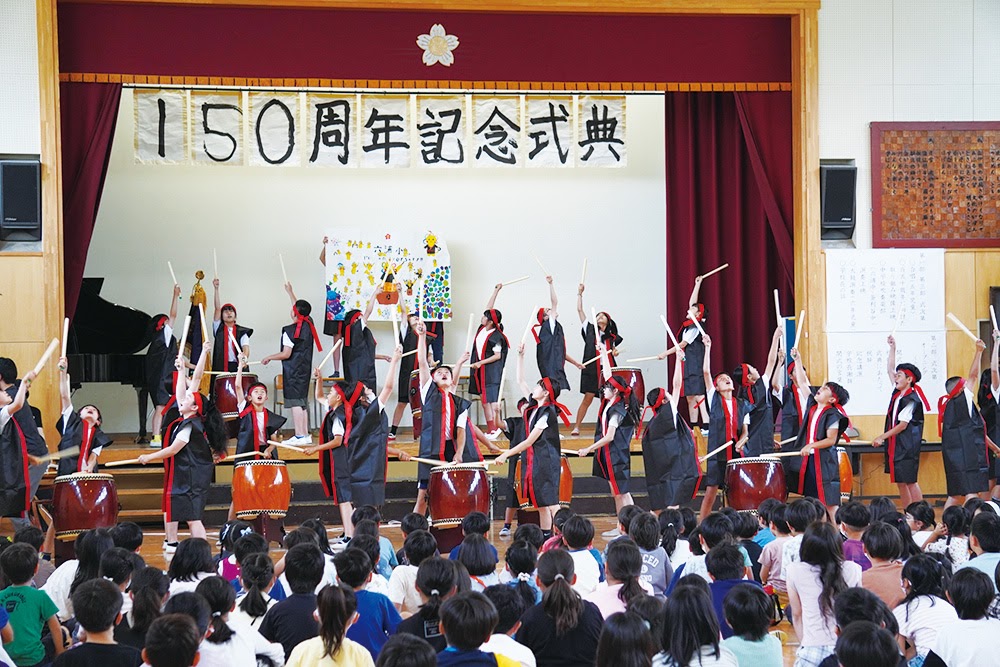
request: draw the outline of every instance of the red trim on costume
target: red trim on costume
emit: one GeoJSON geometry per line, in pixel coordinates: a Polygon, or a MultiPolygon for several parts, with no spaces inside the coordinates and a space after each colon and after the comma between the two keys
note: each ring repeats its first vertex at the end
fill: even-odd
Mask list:
{"type": "Polygon", "coordinates": [[[83,429],[80,452],[78,459],[77,472],[83,472],[90,455],[91,448],[94,435],[96,429],[84,420],[81,420],[83,429]]]}
{"type": "MultiPolygon", "coordinates": [[[[920,389],[915,382],[908,388],[901,391],[897,390],[893,392],[888,412],[888,416],[891,423],[890,428],[893,428],[898,425],[896,406],[900,400],[915,391],[922,400],[928,411],[930,407],[921,389],[920,389]]],[[[894,455],[898,434],[889,437],[887,443],[887,449],[889,466],[890,482],[896,483],[894,455]]],[[[913,380],[914,376],[913,373],[907,370],[901,371],[913,380]]]]}
{"type": "MultiPolygon", "coordinates": [[[[703,322],[704,312],[704,306],[702,303],[698,303],[695,318],[699,322],[703,322]]],[[[694,325],[694,320],[689,317],[682,322],[682,328],[694,325]]]]}
{"type": "Polygon", "coordinates": [[[31,506],[31,489],[29,465],[27,442],[22,429],[17,421],[13,419],[13,415],[11,415],[11,421],[15,426],[18,437],[20,441],[22,461],[22,472],[25,484],[25,502],[23,511],[20,517],[27,517],[31,506]]]}
{"type": "MultiPolygon", "coordinates": [[[[613,495],[620,495],[619,488],[615,476],[610,452],[613,442],[611,442],[601,448],[598,456],[604,456],[607,462],[600,462],[608,476],[608,480],[611,486],[613,495]]],[[[615,399],[605,405],[601,406],[601,412],[602,438],[607,436],[608,426],[608,412],[607,408],[622,400],[622,394],[628,395],[622,391],[615,399]]],[[[608,382],[615,380],[613,376],[608,382]]],[[[618,386],[622,386],[619,380],[618,386]]],[[[630,389],[625,388],[628,392],[630,389]]]]}
{"type": "Polygon", "coordinates": [[[640,417],[639,424],[637,428],[637,437],[641,437],[642,427],[646,412],[651,410],[655,417],[658,409],[662,406],[666,398],[665,389],[659,388],[657,398],[654,403],[645,407],[640,417]]]}
{"type": "Polygon", "coordinates": [[[958,396],[965,388],[966,384],[964,378],[960,378],[951,392],[946,395],[939,398],[938,403],[938,413],[939,417],[938,422],[938,432],[939,438],[943,436],[943,416],[948,402],[958,396]]]}
{"type": "Polygon", "coordinates": [[[741,381],[741,385],[747,388],[746,392],[748,400],[751,404],[754,404],[754,399],[753,390],[754,382],[749,381],[749,368],[748,364],[744,363],[741,366],[742,374],[741,381]]]}
{"type": "MultiPolygon", "coordinates": [[[[240,419],[249,416],[251,424],[253,436],[254,451],[260,452],[265,448],[262,448],[263,441],[266,441],[267,427],[269,419],[268,412],[266,408],[262,410],[263,416],[263,432],[259,431],[257,425],[256,412],[252,404],[248,402],[247,405],[239,415],[240,419]]],[[[256,459],[264,458],[259,454],[256,459]]]]}
{"type": "MultiPolygon", "coordinates": [[[[309,316],[304,316],[299,313],[297,308],[293,304],[293,312],[295,313],[297,325],[294,334],[294,338],[298,338],[300,335],[303,323],[307,323],[312,334],[314,344],[315,344],[317,351],[322,351],[323,349],[316,329],[312,320],[309,316]]],[[[345,346],[349,345],[349,335],[345,335],[345,346]]]]}
{"type": "Polygon", "coordinates": [[[726,438],[729,443],[724,452],[726,461],[734,459],[733,444],[738,436],[739,428],[737,424],[739,413],[738,403],[735,395],[727,401],[719,392],[719,397],[723,408],[726,431],[726,438]],[[731,409],[729,403],[732,403],[731,409]]]}
{"type": "MultiPolygon", "coordinates": [[[[175,469],[174,456],[163,459],[164,463],[164,491],[163,495],[162,506],[166,522],[172,522],[172,510],[171,493],[175,469]]],[[[169,424],[165,432],[164,441],[168,447],[173,436],[173,429],[183,420],[180,417],[169,424]]]]}

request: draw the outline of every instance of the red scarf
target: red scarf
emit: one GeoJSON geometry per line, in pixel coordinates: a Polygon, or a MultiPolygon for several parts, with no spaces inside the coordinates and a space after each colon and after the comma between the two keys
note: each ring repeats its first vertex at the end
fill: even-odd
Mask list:
{"type": "Polygon", "coordinates": [[[966,385],[965,380],[960,378],[953,389],[946,395],[939,398],[938,403],[938,432],[939,438],[943,436],[943,419],[945,410],[948,402],[957,397],[964,390],[966,385]]]}
{"type": "Polygon", "coordinates": [[[535,343],[538,344],[540,343],[540,337],[539,335],[541,327],[544,326],[544,322],[545,308],[539,308],[537,312],[537,324],[532,326],[531,330],[535,343]]]}
{"type": "MultiPolygon", "coordinates": [[[[234,357],[234,361],[238,361],[239,357],[242,353],[242,350],[238,347],[237,330],[236,325],[224,325],[225,333],[224,345],[226,350],[232,350],[234,357]],[[234,345],[233,341],[237,341],[234,345]]],[[[226,361],[230,360],[228,352],[225,356],[226,361]]]]}
{"type": "Polygon", "coordinates": [[[727,401],[719,392],[719,397],[723,408],[726,432],[726,440],[731,444],[725,451],[727,461],[733,458],[732,445],[737,439],[739,431],[738,421],[739,417],[738,400],[735,395],[727,401]],[[730,407],[730,402],[732,402],[732,410],[730,407]]]}
{"type": "MultiPolygon", "coordinates": [[[[441,399],[443,408],[440,420],[441,424],[439,451],[440,460],[445,460],[448,424],[451,423],[451,435],[453,443],[456,435],[455,431],[457,430],[455,423],[458,419],[456,414],[457,408],[453,395],[450,390],[437,385],[437,388],[441,394],[441,399]]],[[[459,446],[455,444],[456,451],[459,446]]]]}
{"type": "MultiPolygon", "coordinates": [[[[267,428],[269,417],[267,409],[262,410],[263,418],[262,432],[258,429],[256,409],[249,402],[239,417],[249,417],[253,435],[254,451],[259,452],[266,448],[264,446],[267,438],[267,428]]],[[[257,456],[258,459],[263,457],[257,456]]]]}
{"type": "Polygon", "coordinates": [[[567,406],[558,402],[555,398],[554,390],[550,378],[546,377],[541,380],[544,387],[549,394],[549,399],[548,404],[553,405],[556,409],[558,415],[565,425],[569,428],[570,424],[569,418],[572,414],[567,406]]]}
{"type": "MultiPolygon", "coordinates": [[[[901,391],[894,391],[890,403],[888,413],[891,428],[897,426],[896,411],[896,407],[901,399],[906,397],[911,393],[916,392],[922,401],[926,409],[929,410],[930,406],[922,390],[916,382],[914,374],[910,371],[905,369],[901,371],[911,379],[912,383],[910,387],[901,391]]],[[[890,480],[894,482],[895,478],[894,455],[898,434],[889,437],[887,444],[887,450],[890,473],[890,480]]]]}
{"type": "MultiPolygon", "coordinates": [[[[322,351],[322,347],[318,335],[317,331],[311,318],[305,315],[301,315],[296,307],[293,304],[293,311],[296,316],[296,321],[297,325],[294,334],[294,338],[299,338],[303,324],[307,324],[311,332],[317,351],[322,351]]],[[[349,345],[349,340],[345,340],[345,345],[349,345]]],[[[349,335],[344,337],[349,339],[349,335]]]]}
{"type": "Polygon", "coordinates": [[[647,411],[652,411],[654,418],[660,408],[666,400],[666,392],[662,388],[658,390],[657,399],[650,405],[645,407],[640,418],[640,422],[637,428],[637,437],[641,437],[642,425],[647,411]]]}
{"type": "Polygon", "coordinates": [[[683,321],[682,328],[685,328],[689,326],[693,326],[695,319],[699,322],[703,321],[704,312],[704,308],[703,304],[697,304],[697,311],[694,319],[689,317],[683,321]]]}
{"type": "Polygon", "coordinates": [[[344,341],[343,345],[350,348],[352,339],[351,332],[354,324],[363,318],[363,314],[360,312],[355,312],[350,319],[345,321],[343,327],[343,337],[344,341]]]}
{"type": "Polygon", "coordinates": [[[84,472],[85,467],[91,452],[92,443],[96,428],[92,426],[86,421],[81,419],[83,428],[81,445],[77,468],[77,472],[84,472]]]}
{"type": "Polygon", "coordinates": [[[748,364],[744,363],[741,366],[742,372],[741,383],[746,389],[747,400],[752,404],[754,404],[754,396],[753,389],[755,382],[750,381],[749,377],[749,369],[748,364]]]}

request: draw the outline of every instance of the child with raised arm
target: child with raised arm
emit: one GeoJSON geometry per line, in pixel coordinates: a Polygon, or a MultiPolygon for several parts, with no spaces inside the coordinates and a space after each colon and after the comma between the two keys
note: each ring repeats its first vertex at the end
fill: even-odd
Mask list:
{"type": "Polygon", "coordinates": [[[695,498],[701,477],[701,469],[692,432],[686,423],[679,415],[679,400],[683,384],[683,372],[685,355],[682,350],[675,361],[671,393],[667,393],[662,389],[654,389],[649,393],[648,398],[653,415],[642,434],[642,450],[650,508],[657,516],[664,509],[677,507],[695,498]]]}
{"type": "Polygon", "coordinates": [[[530,396],[529,401],[522,411],[527,437],[515,446],[500,454],[494,461],[497,465],[502,465],[510,458],[525,453],[522,471],[521,487],[532,505],[539,509],[539,524],[546,539],[552,535],[552,521],[555,513],[559,508],[559,498],[561,463],[561,452],[558,420],[562,419],[569,426],[568,409],[557,401],[561,389],[552,378],[544,377],[531,389],[524,380],[524,343],[518,346],[517,379],[522,395],[530,396]]]}
{"type": "Polygon", "coordinates": [[[212,351],[212,370],[216,372],[235,372],[238,368],[239,356],[249,358],[250,339],[254,330],[237,324],[237,312],[235,306],[231,303],[222,304],[219,290],[220,282],[217,277],[213,281],[214,296],[213,331],[214,340],[212,351]],[[233,340],[237,341],[238,348],[233,344],[233,340]]]}
{"type": "Polygon", "coordinates": [[[989,490],[988,447],[996,449],[996,445],[986,432],[984,421],[975,403],[971,388],[977,384],[980,374],[982,353],[986,343],[977,339],[969,376],[965,379],[956,376],[948,379],[946,385],[947,394],[938,400],[939,429],[942,445],[942,456],[946,477],[948,498],[945,507],[964,503],[966,499],[973,498],[989,490]]]}
{"type": "MultiPolygon", "coordinates": [[[[394,410],[389,435],[389,440],[395,440],[399,424],[410,399],[410,378],[416,366],[415,352],[418,339],[416,327],[420,320],[417,312],[409,312],[405,319],[405,326],[400,330],[398,344],[402,345],[404,355],[399,365],[397,384],[397,403],[394,410]]],[[[408,313],[405,292],[397,287],[397,292],[400,296],[399,308],[402,313],[408,313]]],[[[419,433],[413,433],[414,440],[419,439],[419,433]]],[[[428,331],[426,336],[429,338],[434,335],[428,331]]]]}
{"type": "Polygon", "coordinates": [[[694,322],[703,323],[707,318],[707,311],[703,303],[698,301],[702,279],[700,275],[695,277],[694,285],[691,293],[687,313],[678,336],[680,345],[687,359],[684,376],[684,393],[688,408],[689,419],[692,426],[700,426],[703,430],[709,427],[709,406],[706,400],[706,390],[711,384],[706,382],[701,371],[707,352],[705,342],[698,327],[694,322]]]}
{"type": "Polygon", "coordinates": [[[499,282],[495,287],[484,312],[474,340],[470,366],[470,393],[481,397],[486,423],[486,433],[491,434],[498,432],[499,401],[500,381],[510,345],[503,331],[501,312],[494,308],[496,299],[503,285],[499,282]]]}
{"type": "Polygon", "coordinates": [[[567,354],[565,337],[562,325],[558,320],[558,301],[552,276],[546,276],[549,287],[551,305],[549,309],[541,308],[537,314],[538,324],[531,328],[536,344],[536,358],[540,376],[549,379],[558,390],[568,390],[570,386],[564,368],[566,361],[583,370],[583,366],[567,354]]]}
{"type": "Polygon", "coordinates": [[[359,310],[351,310],[346,313],[341,329],[343,341],[342,354],[344,378],[350,384],[354,382],[362,382],[370,389],[374,391],[377,385],[375,365],[376,355],[376,342],[372,333],[367,324],[377,297],[384,290],[381,286],[372,293],[363,312],[359,310]]]}
{"type": "Polygon", "coordinates": [[[918,470],[925,408],[929,410],[930,406],[919,384],[921,373],[918,367],[910,363],[896,364],[896,343],[894,337],[890,335],[887,340],[889,347],[887,371],[893,389],[885,423],[885,432],[873,439],[872,444],[875,448],[885,444],[885,470],[890,476],[890,481],[896,484],[899,490],[901,503],[905,507],[924,498],[918,483],[918,470]]]}
{"type": "Polygon", "coordinates": [[[702,369],[704,386],[708,388],[705,402],[708,406],[709,428],[708,451],[712,452],[722,446],[728,445],[708,459],[705,476],[706,488],[700,510],[700,518],[704,519],[712,510],[719,487],[723,485],[727,466],[729,461],[742,455],[749,422],[750,404],[736,396],[733,380],[728,374],[721,373],[713,379],[711,373],[711,350],[712,342],[709,336],[703,336],[704,351],[702,369]]]}
{"type": "Polygon", "coordinates": [[[204,346],[189,383],[183,356],[178,354],[176,361],[177,378],[175,395],[179,417],[168,425],[165,431],[166,448],[138,457],[138,462],[143,465],[160,460],[164,460],[164,483],[163,506],[165,529],[164,548],[167,554],[174,553],[177,547],[179,522],[187,522],[192,537],[205,538],[206,532],[202,519],[213,474],[213,463],[225,456],[227,443],[221,416],[213,406],[205,406],[205,398],[197,391],[206,367],[209,349],[204,346]]]}
{"type": "Polygon", "coordinates": [[[283,397],[284,405],[291,409],[295,435],[286,442],[295,445],[311,445],[312,440],[308,427],[307,401],[312,363],[312,348],[314,344],[319,352],[323,350],[310,314],[311,306],[308,301],[296,299],[291,283],[285,283],[285,289],[292,302],[292,323],[282,328],[281,344],[282,348],[280,352],[262,358],[262,364],[266,365],[273,360],[282,360],[283,397]]]}
{"type": "MultiPolygon", "coordinates": [[[[353,504],[360,506],[382,506],[385,501],[386,467],[389,452],[388,443],[389,427],[385,407],[394,389],[395,375],[403,350],[402,345],[397,345],[391,358],[384,387],[377,396],[366,384],[360,399],[361,413],[359,422],[355,427],[358,439],[350,441],[348,449],[353,504]]],[[[399,450],[393,448],[392,452],[404,460],[409,457],[399,450]]]]}
{"type": "MultiPolygon", "coordinates": [[[[604,377],[600,414],[595,430],[594,443],[577,451],[581,457],[597,451],[593,465],[592,474],[607,480],[614,499],[617,513],[625,506],[634,504],[629,488],[630,478],[630,444],[638,417],[638,402],[631,389],[623,380],[612,375],[610,355],[606,348],[599,346],[598,351],[602,359],[601,369],[604,377]]],[[[618,537],[623,533],[617,527],[602,534],[605,537],[618,537]]]]}
{"type": "Polygon", "coordinates": [[[577,310],[581,323],[581,332],[584,342],[583,358],[581,360],[581,370],[580,391],[583,395],[571,435],[575,436],[580,434],[580,426],[592,402],[599,392],[605,374],[602,365],[615,366],[615,358],[618,354],[617,346],[624,340],[618,334],[617,325],[607,312],[598,312],[596,320],[597,332],[584,309],[583,300],[585,286],[582,282],[578,287],[577,310]],[[606,363],[597,352],[599,346],[609,353],[606,363]]]}
{"type": "Polygon", "coordinates": [[[13,415],[24,406],[28,390],[36,376],[34,371],[29,371],[22,379],[16,394],[12,397],[5,391],[0,391],[0,516],[16,517],[22,516],[30,505],[31,498],[28,465],[27,441],[22,430],[13,415]]]}
{"type": "Polygon", "coordinates": [[[71,397],[67,358],[61,357],[58,362],[62,413],[56,427],[62,437],[58,446],[59,452],[79,446],[79,454],[60,459],[58,466],[58,475],[65,475],[77,472],[92,472],[96,470],[98,458],[104,447],[111,444],[113,440],[101,431],[101,413],[97,407],[90,404],[82,406],[77,413],[74,408],[71,397]]]}
{"type": "Polygon", "coordinates": [[[170,399],[173,387],[174,361],[177,355],[180,343],[174,338],[173,329],[177,314],[177,305],[182,290],[176,283],[173,287],[171,304],[167,314],[158,314],[151,319],[152,335],[144,360],[146,389],[154,404],[151,431],[153,435],[151,446],[158,448],[161,444],[162,422],[163,414],[170,399]]]}
{"type": "Polygon", "coordinates": [[[754,366],[744,363],[733,372],[733,379],[739,386],[737,393],[739,398],[747,401],[750,405],[749,422],[747,431],[746,456],[756,456],[772,452],[775,446],[774,437],[774,418],[771,385],[771,379],[777,363],[778,349],[782,333],[781,328],[775,328],[764,373],[760,374],[754,366]]]}

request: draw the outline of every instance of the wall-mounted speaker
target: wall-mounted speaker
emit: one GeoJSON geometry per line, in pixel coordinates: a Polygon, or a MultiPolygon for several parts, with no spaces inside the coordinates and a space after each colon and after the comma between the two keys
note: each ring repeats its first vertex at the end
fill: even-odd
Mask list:
{"type": "Polygon", "coordinates": [[[0,159],[0,239],[14,241],[40,241],[42,224],[41,205],[40,161],[36,158],[0,159]]]}
{"type": "Polygon", "coordinates": [[[821,233],[821,240],[849,240],[853,237],[856,221],[856,192],[857,168],[852,164],[821,164],[820,169],[821,233]]]}

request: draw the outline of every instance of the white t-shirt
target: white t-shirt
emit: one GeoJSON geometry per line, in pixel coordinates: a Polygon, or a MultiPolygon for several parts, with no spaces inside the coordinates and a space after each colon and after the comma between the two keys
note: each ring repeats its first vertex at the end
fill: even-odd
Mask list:
{"type": "Polygon", "coordinates": [[[608,403],[605,408],[602,415],[601,422],[607,424],[607,429],[609,430],[613,428],[617,429],[621,422],[621,414],[614,414],[609,417],[608,414],[612,407],[612,403],[608,403]]]}
{"type": "Polygon", "coordinates": [[[951,604],[940,598],[928,596],[918,596],[907,605],[901,604],[892,610],[899,626],[899,634],[909,639],[915,646],[918,654],[925,655],[935,647],[941,628],[958,620],[957,614],[951,604]]]}
{"type": "MultiPolygon", "coordinates": [[[[822,584],[819,576],[820,570],[818,566],[800,562],[790,564],[788,571],[783,570],[789,594],[796,593],[800,602],[802,635],[800,639],[801,646],[833,646],[836,642],[835,621],[832,614],[824,614],[820,602],[822,584]]],[[[842,576],[848,587],[860,587],[862,582],[862,572],[859,564],[846,560],[842,565],[842,576]]]]}
{"type": "Polygon", "coordinates": [[[937,640],[932,650],[950,667],[977,667],[990,664],[997,659],[995,642],[1000,633],[1000,620],[988,618],[973,620],[959,620],[943,626],[938,633],[937,640]]]}
{"type": "MultiPolygon", "coordinates": [[[[417,612],[422,604],[421,598],[416,586],[417,567],[412,565],[401,565],[393,570],[389,580],[389,599],[396,605],[401,605],[401,611],[412,614],[417,612]]],[[[440,591],[443,596],[445,591],[440,591]]]]}
{"type": "Polygon", "coordinates": [[[292,348],[294,347],[294,343],[290,337],[288,336],[287,332],[283,332],[281,342],[283,347],[287,347],[292,348]]]}
{"type": "Polygon", "coordinates": [[[481,351],[480,360],[501,352],[501,346],[499,343],[495,344],[491,349],[483,351],[489,337],[495,330],[494,328],[485,328],[477,333],[475,340],[475,349],[481,351]]]}
{"type": "Polygon", "coordinates": [[[11,418],[10,410],[8,405],[4,405],[0,410],[0,432],[7,424],[11,418]]]}
{"type": "MultiPolygon", "coordinates": [[[[468,429],[468,423],[469,411],[468,408],[459,414],[456,423],[457,428],[468,429]]],[[[450,415],[446,414],[444,421],[445,435],[446,439],[452,439],[450,415]]],[[[422,385],[421,392],[422,401],[434,383],[433,379],[431,379],[422,385]]],[[[450,411],[452,403],[447,401],[443,403],[446,411],[450,411]]]]}
{"type": "Polygon", "coordinates": [[[505,634],[493,634],[488,641],[480,646],[479,650],[489,653],[498,654],[520,663],[524,667],[536,667],[536,660],[532,650],[516,641],[511,637],[505,634]]]}
{"type": "Polygon", "coordinates": [[[73,559],[60,564],[41,588],[58,607],[58,616],[61,622],[73,617],[73,612],[70,589],[80,561],[73,559]]]}
{"type": "MultiPolygon", "coordinates": [[[[240,605],[247,594],[245,592],[237,596],[235,603],[236,607],[230,614],[230,620],[235,622],[242,623],[253,628],[257,628],[265,616],[253,617],[247,614],[240,609],[240,605]]],[[[273,599],[266,593],[262,593],[268,610],[275,605],[278,601],[273,599]]]]}
{"type": "Polygon", "coordinates": [[[586,597],[595,591],[600,580],[600,570],[597,561],[592,553],[587,549],[583,549],[576,551],[568,551],[574,561],[575,569],[575,573],[577,578],[573,588],[581,597],[586,597]]]}
{"type": "Polygon", "coordinates": [[[382,575],[374,572],[371,580],[365,585],[365,590],[375,593],[379,593],[389,598],[389,587],[388,580],[382,575]]]}
{"type": "Polygon", "coordinates": [[[169,348],[171,340],[173,336],[173,330],[171,325],[165,322],[162,330],[164,338],[164,342],[165,346],[169,348]]]}
{"type": "MultiPolygon", "coordinates": [[[[64,410],[62,414],[63,424],[67,424],[70,416],[75,412],[74,406],[70,403],[68,407],[64,410]]],[[[99,457],[103,450],[103,446],[98,446],[91,449],[91,453],[96,456],[99,457]]]]}
{"type": "Polygon", "coordinates": [[[800,534],[792,537],[784,544],[781,557],[781,573],[787,573],[789,566],[793,563],[800,562],[800,550],[804,535],[800,534]]]}
{"type": "Polygon", "coordinates": [[[700,336],[700,332],[697,327],[686,327],[682,333],[681,341],[687,345],[691,344],[700,336]]]}
{"type": "MultiPolygon", "coordinates": [[[[259,439],[262,443],[267,440],[264,427],[265,410],[258,411],[260,412],[254,411],[255,423],[255,427],[258,433],[259,439]]],[[[237,408],[238,413],[242,413],[246,408],[249,403],[245,400],[238,403],[237,408]]]]}
{"type": "Polygon", "coordinates": [[[256,664],[256,655],[266,655],[277,665],[284,664],[284,651],[281,644],[269,642],[255,629],[230,616],[226,624],[234,632],[227,642],[216,644],[206,640],[202,641],[199,647],[199,667],[233,667],[256,664]]]}
{"type": "Polygon", "coordinates": [[[670,556],[670,562],[673,570],[676,571],[680,565],[684,565],[691,559],[693,555],[691,551],[689,542],[687,540],[678,538],[673,552],[670,556]]]}
{"type": "MultiPolygon", "coordinates": [[[[236,352],[233,348],[231,341],[229,341],[227,335],[226,345],[225,345],[227,361],[236,361],[236,352]]],[[[238,340],[239,344],[241,348],[240,352],[242,353],[242,349],[249,346],[249,337],[245,332],[238,340]]],[[[222,324],[221,320],[213,320],[213,336],[217,336],[220,328],[222,324]]]]}
{"type": "MultiPolygon", "coordinates": [[[[708,386],[706,392],[706,400],[708,405],[711,405],[714,396],[717,392],[713,386],[708,386]]],[[[729,407],[730,411],[732,412],[738,409],[738,406],[735,397],[735,392],[734,397],[730,400],[729,407]]],[[[749,414],[745,414],[741,424],[749,426],[750,418],[749,414]]],[[[721,401],[725,401],[725,399],[720,396],[721,401]]]]}
{"type": "Polygon", "coordinates": [[[205,579],[213,576],[217,576],[215,572],[198,572],[194,576],[192,581],[173,580],[170,582],[168,590],[169,596],[173,596],[179,593],[186,592],[194,592],[200,582],[205,579]]]}
{"type": "MultiPolygon", "coordinates": [[[[338,582],[336,567],[334,563],[333,556],[324,553],[324,573],[323,578],[313,592],[318,595],[323,588],[328,585],[336,585],[338,582]]],[[[285,591],[290,595],[293,593],[290,585],[284,572],[277,578],[285,591]]]]}

